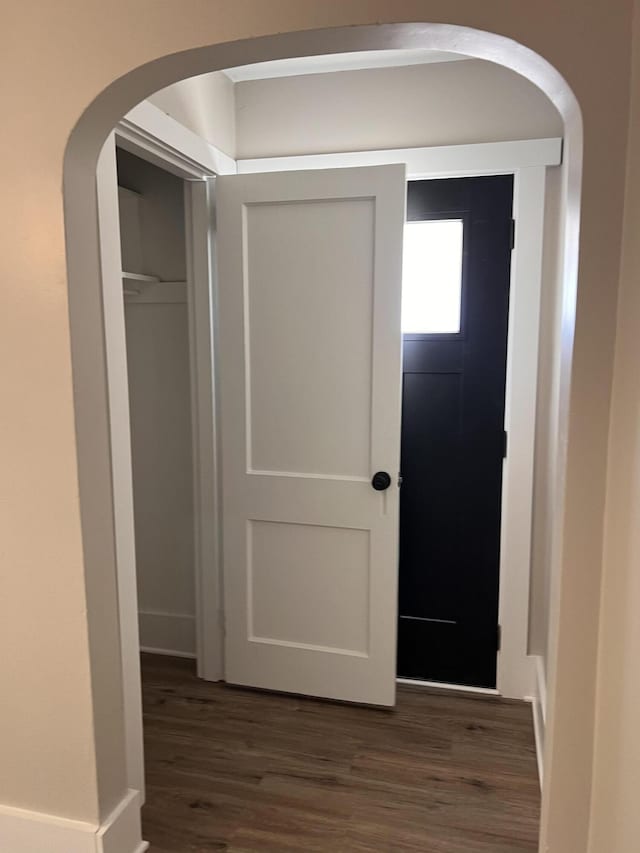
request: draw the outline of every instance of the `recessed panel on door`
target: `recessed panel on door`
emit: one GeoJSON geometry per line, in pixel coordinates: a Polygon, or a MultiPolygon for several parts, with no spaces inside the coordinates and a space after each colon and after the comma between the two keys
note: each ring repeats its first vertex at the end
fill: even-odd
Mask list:
{"type": "Polygon", "coordinates": [[[344,199],[247,205],[245,213],[247,325],[250,451],[249,468],[256,470],[369,478],[372,368],[373,266],[375,199],[344,199]]]}
{"type": "Polygon", "coordinates": [[[370,558],[369,531],[337,527],[276,522],[251,521],[249,529],[249,634],[252,641],[364,656],[369,654],[369,568],[370,558]]]}

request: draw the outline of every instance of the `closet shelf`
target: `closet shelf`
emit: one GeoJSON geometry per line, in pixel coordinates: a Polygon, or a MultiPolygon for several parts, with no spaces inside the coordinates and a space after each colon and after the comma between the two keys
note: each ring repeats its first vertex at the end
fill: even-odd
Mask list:
{"type": "Polygon", "coordinates": [[[185,281],[163,281],[155,277],[135,275],[127,278],[123,273],[123,292],[126,302],[140,304],[166,303],[172,304],[187,303],[187,287],[185,281]]]}
{"type": "Polygon", "coordinates": [[[156,283],[160,281],[160,279],[158,276],[154,276],[130,272],[126,271],[122,271],[122,278],[128,280],[144,282],[156,283]]]}

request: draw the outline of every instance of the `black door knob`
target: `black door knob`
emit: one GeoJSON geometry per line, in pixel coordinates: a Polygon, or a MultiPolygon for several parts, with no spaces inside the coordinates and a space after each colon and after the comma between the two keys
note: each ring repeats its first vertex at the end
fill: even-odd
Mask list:
{"type": "Polygon", "coordinates": [[[372,479],[372,485],[375,490],[380,491],[386,490],[390,486],[391,482],[391,478],[388,472],[380,471],[375,473],[372,479]]]}

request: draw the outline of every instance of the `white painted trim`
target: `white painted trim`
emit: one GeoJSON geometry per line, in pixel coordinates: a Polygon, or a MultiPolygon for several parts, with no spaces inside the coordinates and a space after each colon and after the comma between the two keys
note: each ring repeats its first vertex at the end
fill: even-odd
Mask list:
{"type": "Polygon", "coordinates": [[[122,290],[119,210],[114,137],[112,133],[103,148],[98,164],[96,179],[99,230],[101,247],[100,257],[101,291],[103,316],[109,415],[110,462],[113,502],[114,536],[116,562],[126,747],[127,783],[130,788],[141,792],[144,800],[144,770],[140,666],[138,650],[139,642],[134,515],[130,423],[125,324],[122,290]]]}
{"type": "Polygon", "coordinates": [[[118,124],[115,131],[118,146],[186,180],[199,180],[218,174],[236,174],[236,161],[231,157],[174,119],[156,106],[147,101],[143,101],[127,114],[118,124]]]}
{"type": "Polygon", "coordinates": [[[448,683],[427,681],[415,679],[397,678],[396,681],[399,684],[417,687],[447,691],[452,691],[462,693],[476,694],[497,697],[501,695],[497,689],[475,687],[471,686],[448,683]]]}
{"type": "Polygon", "coordinates": [[[141,839],[140,814],[141,797],[139,792],[129,789],[119,804],[101,825],[94,823],[67,819],[43,813],[0,805],[0,850],[10,853],[86,853],[144,853],[149,845],[141,839]]]}
{"type": "Polygon", "coordinates": [[[218,432],[216,418],[215,333],[216,325],[215,298],[215,178],[205,182],[185,184],[185,209],[187,220],[187,267],[193,452],[195,563],[197,626],[196,639],[199,677],[212,681],[221,680],[224,675],[223,647],[224,639],[224,623],[222,599],[221,542],[220,508],[218,474],[218,432]]]}
{"type": "Polygon", "coordinates": [[[339,168],[397,163],[406,163],[408,179],[453,177],[468,175],[510,174],[519,169],[559,165],[562,157],[562,140],[558,138],[540,139],[446,146],[377,150],[237,160],[237,174],[260,172],[339,168]]]}
{"type": "Polygon", "coordinates": [[[544,753],[546,729],[546,716],[547,694],[546,677],[544,661],[541,656],[535,656],[534,661],[535,683],[532,695],[526,698],[531,702],[532,710],[536,753],[539,781],[542,790],[544,778],[544,753]]]}
{"type": "Polygon", "coordinates": [[[183,652],[169,649],[152,647],[150,646],[140,645],[140,653],[178,658],[193,660],[197,660],[197,653],[183,652]]]}
{"type": "Polygon", "coordinates": [[[500,576],[499,622],[502,627],[502,648],[498,656],[498,688],[505,697],[521,699],[532,692],[533,680],[532,660],[528,654],[528,636],[535,438],[537,396],[545,200],[545,167],[539,166],[517,170],[514,177],[514,193],[515,245],[512,256],[508,335],[505,410],[505,429],[508,433],[507,454],[503,469],[500,576]]]}
{"type": "Polygon", "coordinates": [[[141,800],[139,792],[130,789],[127,794],[100,827],[96,836],[96,853],[140,853],[148,849],[148,843],[141,841],[141,827],[140,814],[141,800]]]}
{"type": "Polygon", "coordinates": [[[95,853],[95,843],[97,824],[65,819],[52,815],[0,805],[0,850],[16,853],[73,853],[95,853]]]}
{"type": "Polygon", "coordinates": [[[532,698],[531,702],[536,753],[536,759],[540,789],[542,790],[544,779],[544,766],[543,762],[544,750],[545,726],[541,712],[540,703],[536,698],[532,698]]]}
{"type": "Polygon", "coordinates": [[[140,649],[170,655],[196,657],[196,632],[197,628],[195,615],[152,611],[139,611],[140,649]]]}

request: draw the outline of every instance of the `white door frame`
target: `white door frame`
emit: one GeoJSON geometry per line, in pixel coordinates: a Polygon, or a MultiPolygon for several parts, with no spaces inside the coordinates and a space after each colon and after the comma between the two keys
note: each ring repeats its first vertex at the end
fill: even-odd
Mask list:
{"type": "Polygon", "coordinates": [[[497,668],[497,690],[487,692],[518,699],[534,696],[535,659],[528,654],[528,637],[535,429],[540,321],[546,168],[560,165],[562,160],[562,139],[545,139],[420,148],[338,153],[238,160],[238,173],[243,173],[406,163],[408,179],[427,179],[504,174],[514,174],[513,217],[516,223],[511,269],[505,411],[505,429],[508,434],[508,452],[504,463],[502,499],[499,614],[502,639],[497,668]]]}
{"type": "MultiPolygon", "coordinates": [[[[223,678],[223,623],[219,537],[214,364],[215,313],[209,284],[215,267],[213,178],[220,174],[398,163],[407,163],[408,178],[438,178],[498,174],[514,174],[514,218],[517,224],[511,276],[505,426],[509,434],[509,450],[504,468],[500,579],[500,620],[503,644],[498,657],[497,694],[522,699],[533,693],[534,659],[527,652],[535,421],[546,167],[561,164],[562,139],[548,139],[243,160],[237,162],[148,102],[141,103],[123,118],[105,147],[97,175],[98,192],[106,213],[100,220],[104,290],[119,293],[121,288],[114,143],[184,179],[187,228],[187,268],[193,423],[197,659],[199,676],[214,681],[223,678]]],[[[120,625],[130,787],[144,791],[135,569],[131,487],[130,451],[112,457],[118,562],[120,625]]],[[[112,448],[130,448],[129,422],[122,406],[127,390],[126,361],[114,351],[108,364],[112,448]]],[[[105,310],[106,340],[124,348],[124,313],[105,310]]]]}
{"type": "Polygon", "coordinates": [[[143,801],[145,792],[139,646],[138,613],[129,408],[124,307],[122,292],[122,272],[116,163],[114,134],[110,134],[99,157],[96,178],[100,242],[101,290],[105,345],[108,398],[111,478],[113,494],[113,513],[123,691],[125,715],[126,768],[129,788],[139,791],[143,801]]]}
{"type": "Polygon", "coordinates": [[[216,316],[213,289],[210,285],[213,280],[215,268],[215,216],[213,187],[215,178],[211,177],[202,181],[185,183],[185,204],[187,240],[187,270],[191,396],[194,499],[194,544],[197,672],[199,677],[214,682],[224,677],[223,662],[224,625],[223,616],[221,544],[221,508],[219,494],[218,433],[216,409],[216,381],[214,363],[216,316]]]}

